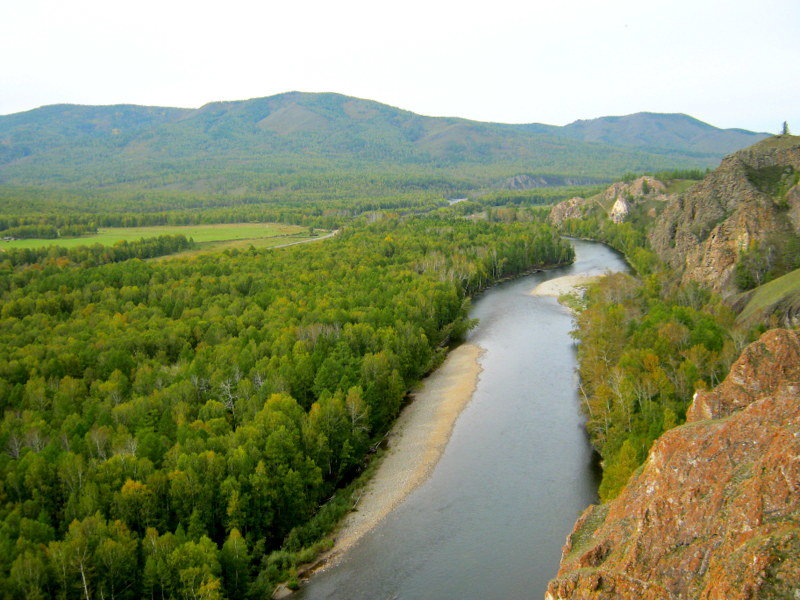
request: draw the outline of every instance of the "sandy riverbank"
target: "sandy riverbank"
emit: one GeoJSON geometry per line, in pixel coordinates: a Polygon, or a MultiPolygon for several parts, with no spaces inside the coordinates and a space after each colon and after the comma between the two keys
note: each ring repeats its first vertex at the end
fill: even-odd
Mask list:
{"type": "Polygon", "coordinates": [[[468,403],[476,387],[481,370],[479,359],[484,351],[476,345],[464,344],[450,352],[440,367],[423,381],[422,388],[413,394],[414,400],[402,412],[388,438],[388,450],[372,480],[368,483],[355,511],[348,515],[336,535],[334,547],[327,558],[328,562],[351,547],[366,533],[373,528],[417,487],[427,479],[444,451],[458,416],[468,403]]]}
{"type": "Polygon", "coordinates": [[[557,298],[562,295],[576,292],[580,287],[588,284],[598,279],[602,275],[592,275],[585,273],[564,276],[548,280],[541,283],[532,290],[531,295],[552,296],[557,298]]]}

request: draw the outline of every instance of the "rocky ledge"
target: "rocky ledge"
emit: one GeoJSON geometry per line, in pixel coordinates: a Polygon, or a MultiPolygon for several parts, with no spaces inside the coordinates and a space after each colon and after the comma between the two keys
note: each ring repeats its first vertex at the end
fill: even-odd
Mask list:
{"type": "Polygon", "coordinates": [[[665,433],[654,445],[645,464],[632,478],[619,497],[605,505],[590,507],[579,519],[564,548],[559,573],[547,588],[546,600],[607,599],[630,600],[800,598],[800,331],[771,330],[745,349],[724,382],[711,392],[699,392],[688,412],[686,424],[665,433]]]}

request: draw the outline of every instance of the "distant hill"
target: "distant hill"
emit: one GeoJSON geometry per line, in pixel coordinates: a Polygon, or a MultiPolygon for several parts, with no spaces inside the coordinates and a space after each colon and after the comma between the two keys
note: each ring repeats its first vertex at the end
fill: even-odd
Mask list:
{"type": "Polygon", "coordinates": [[[427,117],[372,101],[337,94],[292,92],[269,97],[229,102],[214,102],[197,109],[185,109],[128,105],[104,106],[55,105],[0,117],[0,183],[125,184],[172,185],[212,178],[223,179],[227,173],[267,174],[343,170],[358,172],[406,171],[425,172],[447,171],[451,175],[496,179],[499,185],[513,175],[555,175],[589,177],[612,177],[626,171],[715,166],[724,154],[766,136],[741,130],[721,130],[684,115],[661,115],[649,113],[576,122],[564,127],[535,124],[516,125],[480,122],[457,118],[427,117]]]}
{"type": "Polygon", "coordinates": [[[753,144],[767,137],[770,134],[753,132],[740,129],[720,129],[684,114],[665,114],[643,112],[630,115],[602,117],[590,120],[579,120],[561,128],[561,135],[587,142],[597,142],[615,146],[636,148],[655,151],[674,150],[679,152],[723,156],[753,144]]]}

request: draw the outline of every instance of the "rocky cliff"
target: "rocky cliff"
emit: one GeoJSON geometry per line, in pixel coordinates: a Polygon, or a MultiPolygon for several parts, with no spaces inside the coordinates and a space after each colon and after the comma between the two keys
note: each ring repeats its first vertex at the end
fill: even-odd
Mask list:
{"type": "Polygon", "coordinates": [[[598,195],[588,198],[575,197],[561,202],[553,207],[550,216],[551,223],[558,226],[568,219],[576,219],[585,217],[596,211],[604,215],[615,223],[625,222],[633,208],[647,200],[655,200],[663,202],[667,200],[666,189],[663,183],[649,176],[643,176],[629,182],[618,182],[613,184],[598,195]]]}
{"type": "Polygon", "coordinates": [[[658,255],[681,273],[684,281],[700,281],[724,295],[737,291],[733,279],[736,265],[746,253],[758,251],[759,262],[754,265],[754,286],[763,282],[758,280],[774,265],[789,242],[800,234],[800,188],[797,181],[800,168],[800,137],[787,135],[773,137],[726,157],[720,167],[685,193],[670,199],[650,233],[651,245],[658,255]]]}
{"type": "Polygon", "coordinates": [[[617,499],[605,505],[590,507],[580,518],[565,545],[558,577],[549,584],[546,600],[623,600],[800,598],[800,332],[793,330],[771,330],[745,349],[724,382],[713,391],[696,393],[685,425],[668,431],[655,443],[646,462],[617,499]]]}

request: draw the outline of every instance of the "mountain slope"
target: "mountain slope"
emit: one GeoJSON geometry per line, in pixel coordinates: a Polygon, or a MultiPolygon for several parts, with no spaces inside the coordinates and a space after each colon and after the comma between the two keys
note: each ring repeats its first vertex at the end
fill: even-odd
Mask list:
{"type": "Polygon", "coordinates": [[[96,145],[112,147],[121,147],[139,135],[177,119],[190,111],[182,109],[128,105],[104,106],[87,106],[60,104],[0,117],[0,166],[25,157],[63,147],[96,145]]]}
{"type": "Polygon", "coordinates": [[[635,147],[643,149],[671,150],[692,153],[725,155],[755,143],[769,135],[738,129],[719,129],[685,114],[662,114],[642,112],[631,115],[603,117],[590,120],[578,120],[562,128],[561,134],[570,138],[622,147],[635,147]]]}
{"type": "MultiPolygon", "coordinates": [[[[467,176],[506,177],[521,173],[596,176],[611,176],[622,172],[715,165],[721,155],[715,148],[696,145],[702,134],[678,130],[669,115],[635,115],[614,123],[627,122],[623,133],[595,134],[589,125],[558,127],[534,124],[516,125],[477,122],[459,118],[427,117],[376,102],[330,93],[315,94],[292,92],[269,97],[230,102],[214,102],[197,109],[126,106],[83,106],[57,105],[0,117],[0,182],[25,183],[114,183],[134,181],[189,181],[229,171],[256,173],[317,170],[448,170],[467,176]]],[[[732,133],[703,124],[704,135],[718,137],[733,146],[741,142],[742,132],[732,133]]],[[[603,119],[600,129],[611,131],[603,119]]]]}

